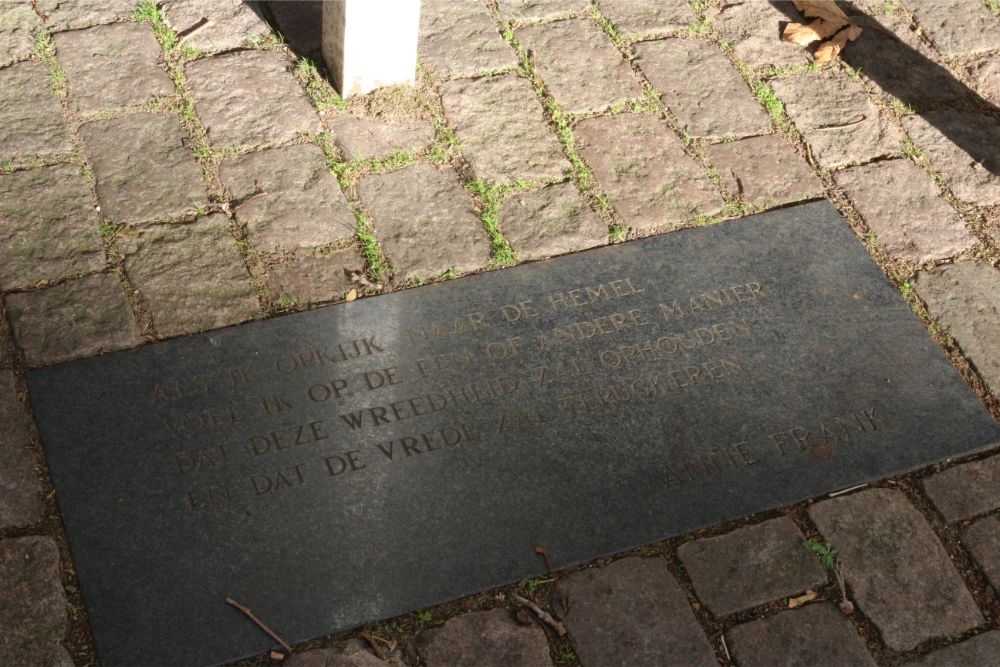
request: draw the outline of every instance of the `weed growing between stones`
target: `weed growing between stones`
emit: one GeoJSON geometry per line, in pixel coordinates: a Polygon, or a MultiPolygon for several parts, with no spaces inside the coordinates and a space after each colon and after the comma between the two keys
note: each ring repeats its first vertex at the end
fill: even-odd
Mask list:
{"type": "Polygon", "coordinates": [[[140,0],[135,9],[132,16],[133,20],[137,22],[145,22],[151,25],[157,38],[162,45],[165,51],[171,51],[178,45],[178,38],[176,34],[167,24],[161,11],[153,0],[140,0]]]}
{"type": "Polygon", "coordinates": [[[42,29],[35,34],[35,55],[49,69],[49,76],[53,92],[61,98],[65,98],[67,92],[66,77],[57,60],[55,54],[55,50],[51,39],[51,35],[48,30],[42,29]]]}
{"type": "Polygon", "coordinates": [[[309,98],[315,108],[321,113],[331,109],[342,110],[347,108],[347,103],[337,93],[322,75],[314,62],[308,58],[300,57],[296,64],[296,75],[300,83],[304,87],[309,98]]]}
{"type": "Polygon", "coordinates": [[[491,243],[491,261],[498,266],[509,266],[517,263],[517,258],[509,243],[503,235],[500,228],[499,211],[500,205],[504,196],[513,192],[522,191],[531,188],[532,184],[522,181],[510,186],[501,186],[491,185],[481,180],[477,180],[467,186],[476,198],[483,225],[490,237],[491,243]]]}
{"type": "Polygon", "coordinates": [[[355,215],[357,222],[355,233],[361,245],[361,252],[366,262],[370,279],[376,283],[382,281],[386,276],[386,270],[385,261],[373,229],[368,221],[364,212],[356,211],[355,215]]]}

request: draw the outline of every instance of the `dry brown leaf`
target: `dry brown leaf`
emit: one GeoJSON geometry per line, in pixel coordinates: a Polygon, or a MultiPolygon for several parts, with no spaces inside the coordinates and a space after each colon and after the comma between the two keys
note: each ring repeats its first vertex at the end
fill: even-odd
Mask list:
{"type": "Polygon", "coordinates": [[[797,10],[805,16],[822,19],[841,25],[845,25],[851,22],[849,18],[832,0],[794,0],[793,4],[797,10]]]}
{"type": "Polygon", "coordinates": [[[817,63],[825,64],[831,61],[838,56],[847,43],[856,39],[861,33],[862,29],[858,26],[852,25],[839,32],[831,39],[820,46],[814,54],[814,58],[817,63]]]}
{"type": "Polygon", "coordinates": [[[817,598],[818,594],[810,589],[807,589],[803,595],[789,599],[788,608],[793,609],[801,606],[817,598]]]}
{"type": "Polygon", "coordinates": [[[358,295],[358,293],[356,289],[352,289],[346,294],[345,299],[347,301],[352,301],[356,299],[358,295]]]}
{"type": "Polygon", "coordinates": [[[782,41],[790,42],[798,44],[802,46],[807,46],[815,42],[826,38],[836,33],[843,26],[841,25],[819,19],[815,19],[808,24],[790,23],[787,24],[781,36],[782,41]]]}

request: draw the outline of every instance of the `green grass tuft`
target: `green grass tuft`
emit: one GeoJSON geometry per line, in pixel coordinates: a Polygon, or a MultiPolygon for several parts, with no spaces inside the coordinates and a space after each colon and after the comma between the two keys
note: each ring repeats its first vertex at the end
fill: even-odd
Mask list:
{"type": "Polygon", "coordinates": [[[162,13],[153,0],[140,0],[133,13],[132,17],[135,22],[145,22],[151,24],[155,34],[165,51],[171,51],[178,45],[178,38],[175,32],[168,26],[162,13]]]}

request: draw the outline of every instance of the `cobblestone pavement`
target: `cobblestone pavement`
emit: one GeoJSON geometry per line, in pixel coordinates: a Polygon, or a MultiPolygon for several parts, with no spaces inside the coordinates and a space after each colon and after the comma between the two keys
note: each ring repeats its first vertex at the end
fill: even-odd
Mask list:
{"type": "MultiPolygon", "coordinates": [[[[855,2],[885,29],[867,29],[832,66],[816,67],[803,48],[777,41],[779,22],[798,17],[790,3],[661,0],[423,0],[418,84],[342,101],[320,75],[318,3],[281,1],[251,5],[235,0],[143,0],[1,0],[0,16],[0,656],[10,665],[96,663],[86,619],[26,396],[23,370],[340,300],[353,288],[362,296],[739,216],[807,199],[829,198],[994,416],[1000,418],[1000,13],[996,0],[855,2]]],[[[527,581],[367,628],[395,665],[627,665],[994,665],[1000,660],[1000,457],[987,452],[831,498],[821,498],[671,540],[559,574],[572,602],[561,637],[513,600],[516,592],[558,615],[551,579],[527,581]],[[831,572],[805,545],[806,540],[837,546],[841,568],[831,572]],[[808,589],[817,595],[803,606],[788,602],[808,589]]],[[[356,632],[313,642],[288,665],[379,665],[356,632]]]]}

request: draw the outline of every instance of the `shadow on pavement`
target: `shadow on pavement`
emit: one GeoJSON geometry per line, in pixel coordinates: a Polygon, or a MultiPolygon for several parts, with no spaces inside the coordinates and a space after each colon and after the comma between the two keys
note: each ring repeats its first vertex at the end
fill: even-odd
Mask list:
{"type": "Polygon", "coordinates": [[[298,56],[310,58],[317,64],[321,64],[322,24],[322,2],[314,0],[277,0],[265,4],[277,23],[276,27],[281,33],[290,49],[298,56]]]}
{"type": "MultiPolygon", "coordinates": [[[[915,109],[916,113],[969,155],[972,159],[994,174],[1000,175],[1000,108],[986,100],[958,79],[948,70],[900,40],[881,31],[893,32],[892,28],[885,26],[851,2],[839,2],[840,7],[850,16],[859,18],[859,23],[867,25],[858,39],[848,44],[841,54],[842,60],[861,72],[882,90],[915,109]],[[993,123],[983,124],[983,115],[993,118],[993,123]],[[983,136],[984,126],[992,136],[983,136]]],[[[811,19],[803,18],[789,1],[772,0],[771,4],[793,22],[806,23],[811,19]]]]}

